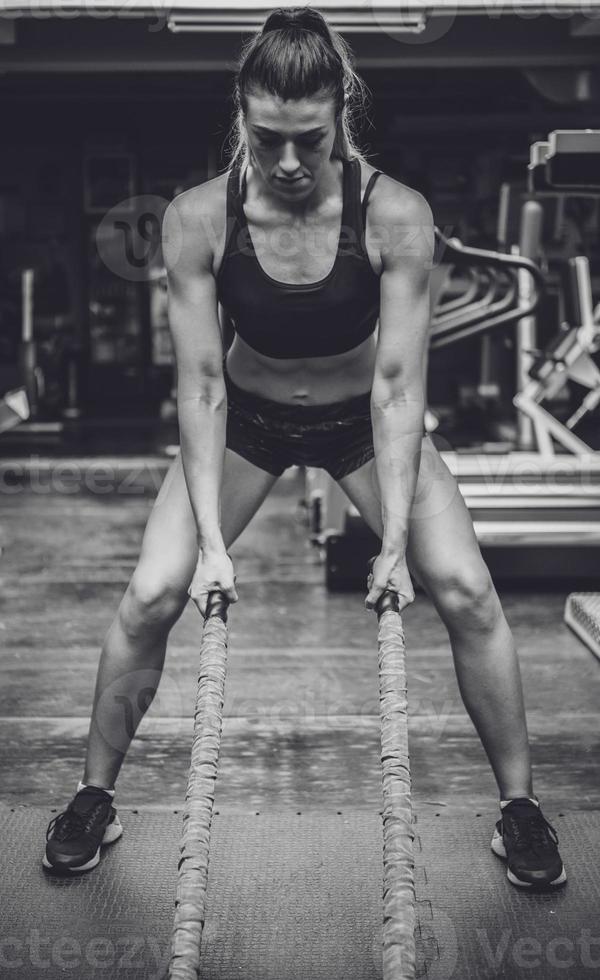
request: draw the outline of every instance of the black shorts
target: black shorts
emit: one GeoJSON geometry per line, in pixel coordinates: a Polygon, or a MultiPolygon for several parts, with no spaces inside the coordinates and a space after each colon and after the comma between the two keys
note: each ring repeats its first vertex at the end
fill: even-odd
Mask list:
{"type": "Polygon", "coordinates": [[[299,406],[273,401],[241,389],[231,380],[224,364],[224,374],[228,399],[226,446],[261,469],[277,477],[293,464],[324,468],[336,481],[356,470],[374,457],[370,404],[370,392],[341,401],[324,405],[299,406]]]}

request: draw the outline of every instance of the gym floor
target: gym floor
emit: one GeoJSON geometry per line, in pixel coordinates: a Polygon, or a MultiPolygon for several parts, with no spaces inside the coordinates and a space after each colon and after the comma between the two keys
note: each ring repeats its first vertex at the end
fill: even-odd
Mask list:
{"type": "MultiPolygon", "coordinates": [[[[310,546],[299,503],[303,488],[300,472],[293,471],[279,483],[233,549],[240,601],[230,609],[229,658],[222,747],[215,810],[230,821],[214,828],[221,847],[212,863],[215,877],[227,871],[225,844],[235,838],[236,820],[264,815],[262,861],[274,878],[296,859],[301,834],[274,819],[278,813],[296,814],[318,853],[314,829],[340,817],[359,861],[379,852],[381,788],[375,615],[365,610],[363,593],[327,594],[315,550],[310,546]]],[[[60,470],[60,460],[30,476],[15,478],[5,462],[0,497],[0,610],[1,811],[13,834],[33,816],[20,873],[33,885],[41,915],[50,896],[40,864],[47,821],[67,805],[82,774],[99,648],[135,563],[144,525],[165,464],[153,458],[113,468],[60,470]]],[[[439,961],[453,907],[481,897],[457,899],[472,870],[497,899],[499,912],[512,928],[522,915],[528,922],[518,941],[542,934],[531,920],[533,897],[514,890],[488,846],[497,812],[497,790],[486,757],[460,699],[447,634],[429,600],[421,592],[403,615],[407,642],[413,796],[418,826],[417,897],[429,910],[433,933],[420,949],[421,975],[444,977],[585,977],[600,967],[598,949],[560,969],[548,956],[519,963],[498,955],[479,965],[439,961]],[[446,924],[435,934],[436,913],[446,924]]],[[[565,594],[501,590],[501,598],[519,650],[534,763],[535,787],[546,815],[558,830],[569,878],[566,890],[544,897],[540,911],[550,944],[559,924],[549,917],[563,910],[563,934],[575,947],[600,896],[597,861],[600,766],[598,718],[600,663],[562,622],[565,594]]],[[[159,693],[142,721],[118,779],[116,798],[126,833],[88,877],[105,881],[125,859],[128,835],[149,833],[146,861],[156,866],[174,860],[188,772],[201,619],[191,603],[172,632],[159,693]],[[158,841],[135,820],[166,821],[158,841]]],[[[278,931],[278,967],[267,968],[268,951],[262,951],[262,979],[301,977],[293,920],[283,918],[278,931]]],[[[320,938],[331,947],[304,977],[378,977],[376,958],[350,972],[332,972],[339,957],[335,936],[321,924],[320,938]]],[[[242,975],[209,958],[211,979],[242,975]]],[[[473,936],[463,939],[459,958],[476,955],[473,936]]],[[[37,970],[1,972],[0,977],[38,977],[37,970]]],[[[339,850],[343,837],[323,831],[324,852],[332,835],[339,850]]],[[[149,976],[112,970],[111,976],[149,976]]],[[[77,935],[77,921],[70,920],[69,935],[77,935]]],[[[5,863],[16,860],[5,845],[5,863]]]]}

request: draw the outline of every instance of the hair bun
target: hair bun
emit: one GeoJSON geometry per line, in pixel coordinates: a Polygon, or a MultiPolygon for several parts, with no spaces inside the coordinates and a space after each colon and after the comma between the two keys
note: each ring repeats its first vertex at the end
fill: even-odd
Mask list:
{"type": "Polygon", "coordinates": [[[302,29],[319,36],[329,47],[333,48],[333,43],[327,23],[319,12],[308,7],[300,7],[296,8],[276,8],[267,18],[262,29],[262,35],[277,30],[302,29]]]}
{"type": "Polygon", "coordinates": [[[290,27],[290,20],[289,11],[280,8],[273,11],[267,18],[263,26],[262,31],[263,35],[276,30],[285,29],[290,27]]]}

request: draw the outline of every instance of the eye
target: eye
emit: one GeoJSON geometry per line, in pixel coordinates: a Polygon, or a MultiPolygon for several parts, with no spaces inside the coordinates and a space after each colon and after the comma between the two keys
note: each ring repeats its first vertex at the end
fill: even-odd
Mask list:
{"type": "MultiPolygon", "coordinates": [[[[315,149],[323,142],[324,138],[322,135],[318,137],[301,141],[301,145],[311,149],[315,149]]],[[[275,147],[279,141],[271,137],[263,136],[259,135],[257,138],[260,145],[269,148],[275,147]]]]}

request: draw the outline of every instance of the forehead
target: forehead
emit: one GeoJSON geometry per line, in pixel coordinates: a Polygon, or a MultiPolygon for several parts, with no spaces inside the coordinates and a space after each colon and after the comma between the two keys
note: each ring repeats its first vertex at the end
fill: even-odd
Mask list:
{"type": "Polygon", "coordinates": [[[264,126],[283,134],[293,135],[296,131],[301,131],[320,126],[329,126],[334,118],[334,103],[332,98],[323,99],[315,96],[294,100],[285,100],[262,90],[247,96],[246,122],[253,125],[264,126]]]}

